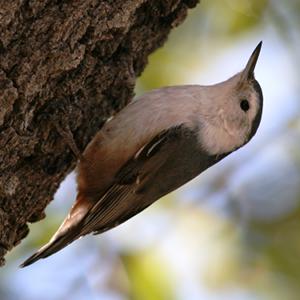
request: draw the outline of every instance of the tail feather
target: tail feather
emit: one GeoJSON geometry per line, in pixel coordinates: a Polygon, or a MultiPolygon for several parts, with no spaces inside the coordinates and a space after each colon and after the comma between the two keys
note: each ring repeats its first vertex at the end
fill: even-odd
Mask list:
{"type": "Polygon", "coordinates": [[[79,235],[77,230],[74,230],[75,228],[73,230],[69,230],[69,231],[61,235],[56,235],[45,245],[39,249],[36,253],[31,256],[20,265],[21,268],[25,267],[35,262],[40,259],[45,258],[57,252],[66,246],[71,243],[76,239],[77,239],[79,235]]]}
{"type": "Polygon", "coordinates": [[[31,256],[20,265],[20,267],[25,267],[33,263],[42,258],[45,258],[57,252],[81,236],[85,234],[81,232],[82,222],[84,218],[89,210],[91,206],[89,199],[85,197],[80,194],[78,194],[75,202],[69,214],[60,226],[57,231],[48,243],[39,249],[36,253],[31,256]]]}

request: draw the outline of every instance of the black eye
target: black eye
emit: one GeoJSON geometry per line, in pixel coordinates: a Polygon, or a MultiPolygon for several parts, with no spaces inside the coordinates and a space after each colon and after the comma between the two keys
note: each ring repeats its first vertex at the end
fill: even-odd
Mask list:
{"type": "Polygon", "coordinates": [[[247,111],[249,110],[250,106],[248,100],[244,99],[242,101],[241,99],[240,105],[241,109],[246,112],[247,111]]]}

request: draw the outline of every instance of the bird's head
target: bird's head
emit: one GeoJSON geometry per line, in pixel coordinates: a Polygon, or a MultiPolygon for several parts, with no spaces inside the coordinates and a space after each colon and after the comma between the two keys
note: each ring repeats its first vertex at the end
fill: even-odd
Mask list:
{"type": "Polygon", "coordinates": [[[211,98],[206,111],[209,126],[205,126],[206,148],[210,154],[221,154],[234,151],[249,141],[256,132],[260,122],[262,113],[263,99],[261,87],[254,77],[254,71],[262,45],[261,41],[255,49],[249,59],[244,69],[239,73],[227,80],[211,87],[209,91],[211,98]]]}

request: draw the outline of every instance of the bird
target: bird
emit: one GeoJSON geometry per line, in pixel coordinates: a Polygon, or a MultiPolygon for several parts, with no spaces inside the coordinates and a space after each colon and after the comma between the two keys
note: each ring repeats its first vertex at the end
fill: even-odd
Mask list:
{"type": "Polygon", "coordinates": [[[76,167],[77,177],[77,194],[76,199],[68,215],[50,241],[23,263],[21,267],[27,266],[42,258],[52,255],[80,237],[91,233],[100,234],[124,222],[137,214],[163,196],[175,190],[247,143],[255,134],[261,121],[263,104],[262,90],[254,75],[254,71],[262,46],[262,40],[252,53],[244,69],[227,80],[213,85],[184,85],[164,87],[146,93],[130,103],[102,126],[82,153],[76,167]]]}

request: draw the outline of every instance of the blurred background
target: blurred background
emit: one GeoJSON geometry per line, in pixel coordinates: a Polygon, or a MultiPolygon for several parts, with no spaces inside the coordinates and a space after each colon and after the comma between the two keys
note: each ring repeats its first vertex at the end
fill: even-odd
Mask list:
{"type": "Polygon", "coordinates": [[[172,32],[166,45],[150,57],[147,68],[138,82],[136,95],[161,86],[180,84],[212,84],[226,79],[242,69],[256,45],[262,39],[264,44],[256,69],[256,76],[264,91],[264,109],[262,123],[254,139],[245,147],[236,152],[179,190],[165,197],[140,214],[124,224],[100,236],[83,238],[53,256],[24,269],[18,269],[18,265],[34,251],[48,240],[62,221],[74,199],[76,191],[74,174],[70,174],[57,192],[55,199],[47,209],[47,219],[31,226],[29,237],[8,256],[6,266],[0,269],[0,300],[47,300],[79,299],[124,300],[189,300],[300,299],[300,117],[300,67],[300,0],[281,1],[277,0],[223,0],[207,1],[203,0],[197,8],[191,11],[184,24],[172,32]]]}

